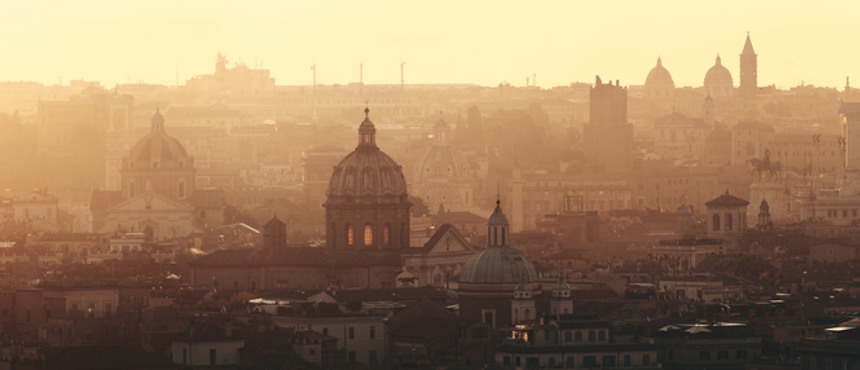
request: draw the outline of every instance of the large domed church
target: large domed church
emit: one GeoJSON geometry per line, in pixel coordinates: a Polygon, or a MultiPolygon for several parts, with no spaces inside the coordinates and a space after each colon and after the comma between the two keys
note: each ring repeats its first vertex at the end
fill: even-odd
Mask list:
{"type": "Polygon", "coordinates": [[[439,209],[440,205],[450,211],[472,211],[473,194],[471,166],[465,156],[450,144],[450,125],[441,118],[434,126],[433,139],[432,145],[420,155],[414,166],[413,181],[413,194],[422,199],[424,204],[432,211],[439,209]]]}
{"type": "Polygon", "coordinates": [[[208,227],[218,227],[223,221],[223,193],[216,190],[197,191],[196,186],[196,172],[193,159],[179,141],[166,133],[164,117],[157,110],[151,119],[151,132],[136,143],[122,161],[120,172],[122,191],[94,191],[91,206],[93,213],[93,230],[99,232],[123,231],[144,233],[151,240],[163,240],[183,237],[199,232],[208,227]]]}
{"type": "Polygon", "coordinates": [[[369,109],[365,108],[365,120],[360,124],[358,146],[335,167],[330,180],[326,202],[325,202],[327,230],[327,248],[336,250],[353,249],[384,249],[395,250],[409,247],[410,216],[409,211],[411,206],[402,167],[376,146],[376,128],[369,118],[369,109]]]}

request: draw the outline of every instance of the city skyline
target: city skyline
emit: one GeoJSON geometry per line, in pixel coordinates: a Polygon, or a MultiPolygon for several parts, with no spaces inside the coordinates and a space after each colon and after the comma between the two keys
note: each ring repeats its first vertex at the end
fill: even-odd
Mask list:
{"type": "Polygon", "coordinates": [[[180,85],[194,76],[212,73],[216,53],[226,54],[231,66],[238,60],[250,67],[269,69],[279,85],[312,85],[311,65],[316,65],[318,84],[346,84],[359,81],[359,64],[363,64],[365,84],[400,84],[400,62],[405,62],[406,84],[471,83],[492,87],[504,81],[521,87],[536,74],[538,86],[546,88],[577,82],[591,82],[595,74],[629,85],[641,85],[659,56],[678,86],[699,86],[718,53],[738,84],[738,58],[748,31],[759,56],[759,85],[789,88],[802,84],[843,88],[846,76],[858,73],[860,54],[844,47],[858,41],[850,26],[851,3],[838,3],[826,9],[805,2],[757,3],[728,2],[713,10],[681,2],[607,4],[543,3],[527,7],[515,7],[513,2],[491,7],[487,3],[418,5],[384,1],[365,3],[324,2],[320,4],[256,3],[242,9],[232,9],[228,3],[185,2],[178,6],[163,1],[132,6],[93,0],[82,4],[40,2],[8,5],[0,27],[10,37],[0,40],[5,55],[0,60],[0,81],[36,81],[48,85],[80,79],[99,82],[106,86],[131,82],[180,85]],[[845,10],[834,14],[827,10],[835,7],[845,10]]]}

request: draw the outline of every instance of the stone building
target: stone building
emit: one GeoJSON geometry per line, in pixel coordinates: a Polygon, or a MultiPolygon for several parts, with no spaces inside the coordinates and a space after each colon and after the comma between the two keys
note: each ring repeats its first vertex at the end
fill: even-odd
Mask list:
{"type": "Polygon", "coordinates": [[[487,222],[488,230],[487,247],[474,253],[464,264],[460,274],[458,292],[460,299],[460,315],[463,319],[482,322],[493,328],[499,328],[523,320],[532,320],[536,318],[535,296],[541,292],[538,275],[531,261],[520,251],[511,247],[510,225],[497,200],[496,209],[487,222]]]}
{"type": "Polygon", "coordinates": [[[441,118],[434,126],[433,141],[432,145],[421,154],[415,163],[412,183],[413,195],[422,199],[429,209],[435,211],[442,205],[449,211],[464,211],[471,210],[474,199],[472,188],[472,172],[470,164],[462,153],[451,145],[450,125],[441,118]]]}
{"type": "Polygon", "coordinates": [[[584,151],[593,172],[600,173],[628,173],[632,168],[633,142],[633,131],[632,126],[627,120],[627,88],[623,87],[616,81],[615,86],[611,82],[604,85],[598,75],[590,93],[590,110],[589,123],[583,125],[584,151]]]}
{"type": "Polygon", "coordinates": [[[359,143],[355,150],[344,158],[334,169],[329,184],[328,197],[325,203],[327,231],[327,248],[336,250],[351,249],[376,249],[397,250],[409,247],[410,217],[409,210],[411,206],[402,167],[376,146],[376,129],[368,117],[369,109],[365,109],[366,116],[359,128],[359,143]]]}
{"type": "Polygon", "coordinates": [[[157,111],[151,120],[152,126],[150,133],[135,144],[123,160],[120,175],[121,191],[94,191],[91,203],[93,214],[93,229],[102,232],[121,230],[145,233],[147,237],[160,240],[187,236],[208,227],[218,227],[223,220],[223,193],[217,190],[197,191],[196,186],[196,171],[194,158],[188,154],[180,142],[165,132],[163,116],[157,111]]]}
{"type": "Polygon", "coordinates": [[[708,238],[721,239],[726,240],[730,246],[735,243],[745,233],[747,226],[747,208],[749,202],[731,195],[726,190],[726,193],[706,203],[707,209],[707,227],[706,234],[708,238]]]}

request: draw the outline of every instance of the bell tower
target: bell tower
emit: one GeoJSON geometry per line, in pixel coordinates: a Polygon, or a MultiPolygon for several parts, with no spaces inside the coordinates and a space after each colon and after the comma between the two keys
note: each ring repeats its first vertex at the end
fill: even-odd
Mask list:
{"type": "Polygon", "coordinates": [[[751,98],[755,98],[757,91],[757,56],[752,45],[749,33],[747,33],[747,36],[743,50],[740,56],[740,90],[743,97],[747,99],[751,98]]]}

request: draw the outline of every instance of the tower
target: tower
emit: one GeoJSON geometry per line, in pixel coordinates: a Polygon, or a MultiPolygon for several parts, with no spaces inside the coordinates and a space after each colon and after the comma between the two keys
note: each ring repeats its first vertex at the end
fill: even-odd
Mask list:
{"type": "Polygon", "coordinates": [[[605,85],[598,76],[590,92],[589,123],[583,126],[583,135],[586,145],[585,151],[592,171],[596,173],[628,173],[632,168],[633,139],[632,125],[627,122],[627,88],[621,87],[617,80],[613,86],[611,81],[605,85]]]}
{"type": "Polygon", "coordinates": [[[748,33],[742,53],[740,55],[740,89],[741,93],[744,98],[753,98],[756,96],[757,88],[757,55],[754,50],[748,33]]]}
{"type": "Polygon", "coordinates": [[[282,255],[287,244],[286,224],[280,220],[275,215],[263,228],[264,248],[270,251],[274,255],[282,255]]]}
{"type": "Polygon", "coordinates": [[[551,309],[551,313],[555,315],[562,314],[568,314],[573,312],[573,302],[570,296],[571,289],[561,274],[557,283],[553,286],[552,295],[552,299],[550,303],[551,309]]]}

